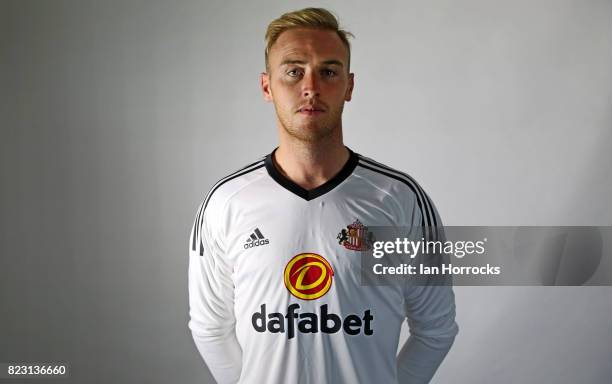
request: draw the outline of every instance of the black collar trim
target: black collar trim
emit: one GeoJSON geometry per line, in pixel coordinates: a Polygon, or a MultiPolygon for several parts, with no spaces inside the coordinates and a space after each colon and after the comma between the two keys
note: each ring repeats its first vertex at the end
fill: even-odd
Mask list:
{"type": "Polygon", "coordinates": [[[308,201],[316,198],[325,194],[333,189],[341,183],[352,174],[358,163],[358,155],[346,146],[349,152],[349,158],[341,170],[332,178],[323,184],[311,190],[307,190],[285,177],[278,171],[273,161],[273,156],[277,148],[265,157],[265,165],[269,175],[279,184],[286,189],[300,197],[308,201]]]}

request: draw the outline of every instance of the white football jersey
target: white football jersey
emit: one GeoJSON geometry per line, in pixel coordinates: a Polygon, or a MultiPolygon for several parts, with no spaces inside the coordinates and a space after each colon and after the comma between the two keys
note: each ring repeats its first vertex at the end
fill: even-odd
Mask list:
{"type": "MultiPolygon", "coordinates": [[[[272,159],[273,153],[217,182],[212,188],[198,210],[190,237],[189,286],[190,319],[189,323],[196,345],[219,383],[397,383],[400,364],[405,364],[407,374],[429,379],[446,353],[456,333],[454,296],[451,287],[387,286],[363,286],[360,281],[361,251],[371,245],[370,226],[399,226],[424,228],[425,232],[442,224],[433,204],[427,195],[411,177],[349,150],[350,158],[340,172],[326,183],[312,190],[305,190],[282,175],[276,168],[272,159]],[[396,362],[401,323],[408,319],[412,337],[424,346],[420,351],[425,363],[420,363],[408,350],[405,355],[416,362],[396,362]],[[438,362],[427,362],[427,349],[439,352],[438,362]]],[[[416,236],[434,239],[440,232],[433,230],[416,236]]]]}

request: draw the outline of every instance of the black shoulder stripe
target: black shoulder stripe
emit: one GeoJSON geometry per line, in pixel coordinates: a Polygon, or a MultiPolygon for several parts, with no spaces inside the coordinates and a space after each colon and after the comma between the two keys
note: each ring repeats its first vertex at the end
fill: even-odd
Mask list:
{"type": "Polygon", "coordinates": [[[248,173],[264,166],[264,159],[266,158],[261,158],[261,159],[238,170],[223,178],[213,185],[213,186],[206,196],[205,199],[203,210],[205,209],[208,202],[214,191],[216,191],[220,186],[229,181],[233,179],[248,173]]]}
{"type": "Polygon", "coordinates": [[[265,166],[264,161],[265,157],[240,169],[218,181],[210,190],[207,194],[203,203],[201,204],[194,226],[192,242],[192,250],[195,251],[196,247],[197,239],[199,239],[200,249],[200,255],[203,255],[203,243],[202,245],[200,230],[204,216],[204,212],[213,193],[220,187],[227,182],[231,180],[256,170],[265,166]]]}
{"type": "Polygon", "coordinates": [[[204,213],[207,206],[214,192],[220,187],[227,182],[251,172],[260,168],[264,166],[263,159],[239,170],[222,179],[214,185],[208,193],[203,203],[201,208],[201,212],[196,223],[196,234],[193,239],[192,250],[196,250],[195,248],[196,238],[199,239],[199,245],[200,255],[203,256],[203,246],[200,231],[204,217],[204,213]]]}
{"type": "Polygon", "coordinates": [[[199,227],[198,223],[200,222],[200,216],[202,215],[204,202],[202,202],[198,210],[195,221],[194,222],[194,226],[192,232],[192,244],[191,248],[194,252],[196,248],[196,239],[198,236],[199,231],[199,227]]]}
{"type": "MultiPolygon", "coordinates": [[[[422,212],[423,210],[422,202],[420,198],[412,184],[401,178],[397,176],[381,170],[375,168],[360,162],[358,165],[362,167],[370,170],[384,175],[392,178],[402,182],[408,186],[415,194],[417,197],[417,203],[422,212]]],[[[427,217],[425,215],[421,215],[422,217],[422,221],[421,226],[426,227],[425,221],[427,217]]]]}
{"type": "Polygon", "coordinates": [[[420,197],[425,203],[426,213],[429,217],[430,222],[435,226],[437,226],[437,221],[432,203],[428,196],[422,188],[414,178],[407,174],[370,159],[361,156],[361,160],[365,162],[383,169],[388,171],[398,176],[406,179],[414,185],[416,189],[420,192],[420,197]]]}
{"type": "Polygon", "coordinates": [[[423,227],[425,240],[433,239],[431,240],[436,240],[436,235],[437,231],[432,231],[432,222],[428,210],[427,201],[422,196],[419,185],[409,179],[405,178],[403,174],[397,174],[389,172],[393,170],[383,169],[378,169],[373,166],[360,161],[359,166],[368,169],[399,181],[406,185],[414,192],[417,199],[417,203],[422,214],[421,226],[423,227]],[[431,231],[433,236],[429,236],[431,231]]]}

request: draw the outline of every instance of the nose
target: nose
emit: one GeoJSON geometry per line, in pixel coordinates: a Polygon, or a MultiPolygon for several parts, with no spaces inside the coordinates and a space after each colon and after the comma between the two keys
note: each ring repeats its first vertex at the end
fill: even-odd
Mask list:
{"type": "Polygon", "coordinates": [[[306,71],[302,80],[302,93],[304,97],[311,98],[319,95],[319,82],[314,71],[306,71]]]}

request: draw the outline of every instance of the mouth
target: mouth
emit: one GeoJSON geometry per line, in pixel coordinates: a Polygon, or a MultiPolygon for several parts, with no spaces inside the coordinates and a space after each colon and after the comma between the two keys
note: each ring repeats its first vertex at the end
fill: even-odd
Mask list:
{"type": "Polygon", "coordinates": [[[310,116],[313,115],[317,115],[322,113],[326,111],[322,107],[315,105],[307,105],[309,106],[304,106],[300,108],[299,108],[297,112],[301,114],[310,116]]]}

